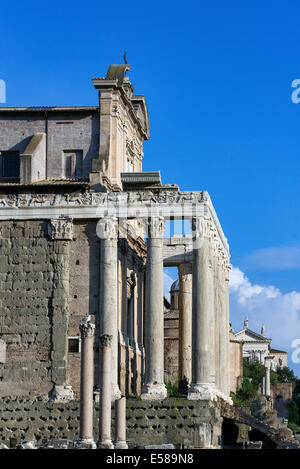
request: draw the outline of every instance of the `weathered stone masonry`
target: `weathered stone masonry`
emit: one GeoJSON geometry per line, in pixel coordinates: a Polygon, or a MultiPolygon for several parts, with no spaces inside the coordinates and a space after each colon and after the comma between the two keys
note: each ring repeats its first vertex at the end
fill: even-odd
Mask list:
{"type": "MultiPolygon", "coordinates": [[[[151,437],[151,444],[173,443],[178,445],[183,444],[188,447],[201,447],[201,429],[204,423],[211,432],[213,446],[218,446],[220,442],[222,418],[221,417],[219,404],[206,401],[190,401],[183,399],[166,399],[162,402],[158,401],[154,403],[135,399],[127,399],[126,405],[127,413],[127,442],[132,443],[137,443],[141,445],[148,445],[151,437]]],[[[0,402],[0,440],[8,445],[10,436],[18,439],[35,440],[39,442],[44,438],[64,438],[77,439],[79,434],[79,401],[73,401],[63,404],[47,402],[41,398],[34,399],[17,397],[13,399],[7,397],[0,402]]],[[[99,409],[96,403],[94,409],[94,439],[98,439],[99,426],[98,421],[99,409]]],[[[114,434],[114,425],[115,417],[113,404],[112,411],[112,434],[114,434]]]]}
{"type": "Polygon", "coordinates": [[[68,255],[68,245],[66,241],[52,241],[46,235],[49,224],[45,221],[0,221],[0,295],[1,299],[0,318],[0,331],[1,339],[6,343],[6,363],[0,363],[0,376],[1,380],[0,395],[45,394],[51,390],[53,384],[64,384],[66,379],[66,347],[68,307],[68,284],[69,280],[68,255]]]}

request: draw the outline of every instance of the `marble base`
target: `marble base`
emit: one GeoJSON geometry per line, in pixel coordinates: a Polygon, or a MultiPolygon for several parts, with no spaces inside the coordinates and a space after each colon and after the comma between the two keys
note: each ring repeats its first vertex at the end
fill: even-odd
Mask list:
{"type": "Polygon", "coordinates": [[[114,449],[114,446],[111,440],[101,440],[103,441],[99,441],[97,446],[99,450],[100,449],[114,449]]]}
{"type": "Polygon", "coordinates": [[[97,446],[93,439],[79,439],[81,440],[76,440],[74,443],[75,449],[97,449],[97,446]]]}
{"type": "Polygon", "coordinates": [[[112,402],[113,402],[120,399],[122,396],[121,397],[121,392],[118,385],[113,385],[112,388],[112,397],[111,395],[112,402]]]}
{"type": "Polygon", "coordinates": [[[117,449],[128,449],[128,445],[127,445],[126,441],[118,441],[114,442],[114,448],[117,449]]]}
{"type": "Polygon", "coordinates": [[[190,400],[207,400],[216,401],[219,394],[215,386],[209,383],[201,383],[203,384],[196,383],[192,383],[188,391],[188,396],[186,397],[190,400]]]}
{"type": "Polygon", "coordinates": [[[52,402],[55,402],[59,403],[68,402],[74,399],[74,394],[71,386],[63,385],[56,385],[52,390],[49,396],[49,400],[52,402]]]}
{"type": "Polygon", "coordinates": [[[141,399],[144,400],[161,400],[166,398],[167,396],[167,391],[166,386],[162,383],[150,383],[152,384],[147,384],[143,386],[141,395],[141,399]]]}

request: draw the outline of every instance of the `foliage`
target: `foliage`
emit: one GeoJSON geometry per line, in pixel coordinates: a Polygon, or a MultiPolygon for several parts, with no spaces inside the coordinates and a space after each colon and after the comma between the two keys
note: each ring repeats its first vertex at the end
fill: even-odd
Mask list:
{"type": "Polygon", "coordinates": [[[297,424],[293,422],[289,422],[287,426],[295,433],[298,432],[300,432],[300,429],[297,424]]]}
{"type": "Polygon", "coordinates": [[[177,379],[174,383],[170,382],[170,381],[166,383],[167,391],[167,397],[174,397],[178,396],[179,392],[178,387],[178,383],[177,379]]]}
{"type": "Polygon", "coordinates": [[[293,423],[297,424],[299,420],[299,410],[298,406],[295,401],[291,400],[289,403],[289,419],[288,417],[289,423],[293,423]]]}
{"type": "Polygon", "coordinates": [[[234,407],[243,408],[252,408],[252,404],[251,400],[243,400],[240,398],[235,395],[237,394],[232,393],[232,399],[234,407]]]}
{"type": "Polygon", "coordinates": [[[270,372],[270,379],[271,385],[275,385],[279,382],[278,377],[278,376],[277,372],[276,372],[271,369],[270,372]]]}
{"type": "Polygon", "coordinates": [[[252,405],[251,400],[256,397],[257,393],[256,385],[254,385],[252,381],[251,382],[249,378],[244,378],[241,386],[240,389],[238,389],[236,393],[232,393],[233,405],[236,407],[245,407],[252,408],[252,405]]]}
{"type": "Polygon", "coordinates": [[[243,377],[251,379],[251,382],[256,391],[258,391],[259,386],[261,383],[262,379],[265,375],[265,367],[258,360],[250,362],[244,359],[243,362],[243,377]]]}
{"type": "Polygon", "coordinates": [[[278,367],[276,372],[278,380],[279,383],[292,382],[296,385],[297,379],[297,378],[294,374],[293,370],[292,370],[288,367],[278,368],[280,367],[278,367]]]}

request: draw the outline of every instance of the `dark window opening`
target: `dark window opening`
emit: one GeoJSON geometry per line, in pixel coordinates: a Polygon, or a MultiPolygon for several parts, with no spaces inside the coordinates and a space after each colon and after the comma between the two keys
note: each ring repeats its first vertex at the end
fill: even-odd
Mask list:
{"type": "Polygon", "coordinates": [[[69,338],[68,341],[68,352],[71,353],[78,353],[80,352],[79,341],[79,337],[77,338],[69,338]]]}
{"type": "Polygon", "coordinates": [[[2,177],[13,178],[19,178],[20,176],[20,159],[19,152],[16,152],[11,151],[7,152],[1,152],[1,175],[2,177]]]}

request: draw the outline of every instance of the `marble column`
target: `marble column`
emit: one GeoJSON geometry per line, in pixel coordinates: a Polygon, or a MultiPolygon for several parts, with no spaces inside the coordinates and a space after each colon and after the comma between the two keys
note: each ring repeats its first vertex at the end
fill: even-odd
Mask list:
{"type": "Polygon", "coordinates": [[[111,397],[112,389],[111,385],[112,371],[112,336],[104,334],[100,336],[100,355],[101,359],[100,368],[100,391],[99,402],[100,406],[99,423],[99,440],[98,447],[104,449],[113,449],[114,447],[112,443],[111,436],[111,397]]]}
{"type": "Polygon", "coordinates": [[[193,239],[193,284],[192,315],[192,383],[189,389],[188,398],[196,400],[214,400],[216,397],[215,380],[215,325],[214,292],[213,254],[210,225],[209,221],[199,217],[192,219],[193,239]]]}
{"type": "Polygon", "coordinates": [[[272,359],[268,357],[265,357],[265,394],[266,396],[270,396],[271,392],[270,373],[271,365],[271,361],[272,359]]]}
{"type": "Polygon", "coordinates": [[[178,375],[179,385],[179,391],[182,393],[187,394],[188,386],[191,382],[191,378],[192,338],[192,264],[181,264],[179,268],[179,346],[178,354],[179,362],[178,367],[179,371],[178,375]]]}
{"type": "Polygon", "coordinates": [[[94,374],[94,339],[95,325],[90,323],[89,321],[81,321],[79,325],[81,336],[81,368],[80,391],[80,441],[91,444],[94,444],[93,435],[93,396],[94,374]]]}
{"type": "Polygon", "coordinates": [[[230,272],[231,268],[228,259],[225,259],[223,266],[225,282],[225,294],[226,316],[226,321],[224,330],[225,334],[225,344],[227,345],[225,349],[227,357],[227,363],[225,379],[225,394],[228,402],[232,405],[232,400],[230,396],[231,388],[231,384],[230,375],[231,371],[230,360],[230,313],[229,292],[229,288],[230,272]]]}
{"type": "Polygon", "coordinates": [[[97,225],[97,234],[101,241],[100,268],[100,335],[112,335],[112,341],[111,351],[112,357],[112,375],[111,379],[112,387],[112,400],[119,399],[121,395],[118,382],[118,249],[117,245],[118,239],[118,222],[116,218],[102,218],[97,225]]]}
{"type": "Polygon", "coordinates": [[[228,381],[229,359],[229,321],[227,317],[227,309],[226,286],[225,272],[223,266],[223,256],[218,244],[217,240],[215,240],[216,248],[215,246],[216,267],[216,276],[217,280],[216,285],[216,293],[218,300],[218,311],[216,311],[217,322],[216,327],[218,331],[218,359],[216,363],[218,376],[218,381],[217,386],[221,397],[226,398],[228,395],[228,381]]]}
{"type": "Polygon", "coordinates": [[[164,222],[163,217],[156,216],[149,218],[148,223],[147,254],[146,279],[146,315],[145,319],[146,325],[145,362],[146,368],[144,384],[142,391],[141,398],[145,400],[160,400],[166,398],[167,392],[164,382],[164,329],[163,306],[163,244],[164,222]]]}
{"type": "Polygon", "coordinates": [[[115,440],[114,449],[128,449],[128,446],[126,442],[126,399],[127,398],[123,397],[115,401],[115,440]]]}

